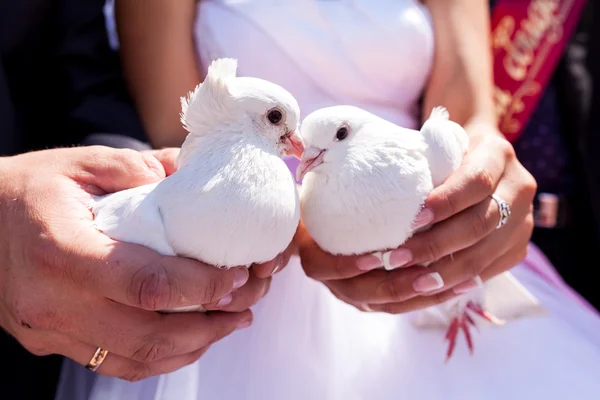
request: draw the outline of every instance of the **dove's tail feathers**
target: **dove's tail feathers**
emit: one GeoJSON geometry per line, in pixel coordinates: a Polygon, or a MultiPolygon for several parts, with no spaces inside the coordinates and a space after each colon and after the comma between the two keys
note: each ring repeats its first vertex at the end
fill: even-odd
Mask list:
{"type": "Polygon", "coordinates": [[[447,109],[445,107],[441,106],[437,106],[433,108],[429,118],[432,119],[442,119],[449,120],[449,113],[447,109]]]}
{"type": "Polygon", "coordinates": [[[489,280],[482,285],[470,292],[449,300],[442,304],[424,309],[416,313],[413,323],[418,328],[436,329],[445,330],[459,307],[472,302],[481,305],[488,315],[494,316],[497,320],[486,318],[494,325],[503,325],[499,322],[509,323],[518,319],[542,316],[547,314],[547,310],[542,306],[537,298],[530,292],[508,271],[489,280]]]}
{"type": "Polygon", "coordinates": [[[448,121],[449,125],[447,126],[452,126],[452,132],[459,142],[463,151],[467,150],[469,143],[468,137],[466,133],[462,127],[458,124],[450,120],[450,116],[448,110],[443,106],[437,106],[433,107],[432,111],[428,120],[438,121],[441,120],[448,121]]]}
{"type": "MultiPolygon", "coordinates": [[[[446,180],[448,176],[458,168],[468,147],[469,139],[464,129],[458,124],[451,120],[434,117],[426,120],[420,131],[427,146],[426,157],[430,167],[434,187],[438,186],[446,180]]],[[[438,111],[436,115],[441,115],[443,111],[438,111]]]]}
{"type": "Polygon", "coordinates": [[[236,77],[237,65],[237,60],[232,58],[221,58],[212,61],[208,68],[207,76],[202,83],[198,84],[194,90],[189,92],[187,96],[181,98],[181,110],[180,119],[183,126],[190,133],[204,129],[208,129],[210,125],[218,120],[219,113],[224,113],[225,98],[230,95],[229,88],[229,82],[236,77]]]}

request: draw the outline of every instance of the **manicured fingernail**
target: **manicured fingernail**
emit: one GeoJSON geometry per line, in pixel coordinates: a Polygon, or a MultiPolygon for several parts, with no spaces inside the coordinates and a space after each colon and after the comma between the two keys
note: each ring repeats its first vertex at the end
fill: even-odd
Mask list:
{"type": "Polygon", "coordinates": [[[222,307],[227,305],[231,303],[233,299],[233,298],[232,294],[229,294],[220,299],[216,305],[218,307],[222,307]]]}
{"type": "Polygon", "coordinates": [[[457,285],[452,289],[455,294],[464,294],[469,292],[476,287],[477,287],[477,285],[474,280],[470,280],[468,281],[467,281],[457,285]]]}
{"type": "Polygon", "coordinates": [[[237,329],[244,329],[250,326],[251,324],[251,320],[244,320],[237,325],[237,329]]]}
{"type": "Polygon", "coordinates": [[[233,289],[237,289],[244,285],[248,280],[249,278],[249,273],[247,269],[245,268],[239,268],[235,273],[233,288],[233,289]]]}
{"type": "Polygon", "coordinates": [[[430,292],[442,288],[444,285],[443,279],[439,273],[430,273],[417,277],[413,283],[413,287],[415,291],[421,293],[426,292],[430,292]]]}
{"type": "Polygon", "coordinates": [[[432,211],[430,209],[424,208],[417,215],[414,220],[412,225],[414,230],[422,228],[430,224],[434,219],[434,215],[432,211]]]}
{"type": "Polygon", "coordinates": [[[357,268],[364,271],[369,271],[383,266],[383,263],[381,259],[380,253],[373,253],[375,254],[366,255],[361,257],[357,259],[357,268]]]}
{"type": "Polygon", "coordinates": [[[413,259],[412,252],[407,249],[400,248],[395,250],[386,252],[382,256],[383,265],[386,270],[391,270],[402,267],[409,263],[413,259]]]}
{"type": "Polygon", "coordinates": [[[462,283],[457,285],[452,289],[455,294],[464,294],[469,292],[473,289],[477,287],[482,287],[483,283],[480,277],[476,276],[475,278],[462,283]]]}

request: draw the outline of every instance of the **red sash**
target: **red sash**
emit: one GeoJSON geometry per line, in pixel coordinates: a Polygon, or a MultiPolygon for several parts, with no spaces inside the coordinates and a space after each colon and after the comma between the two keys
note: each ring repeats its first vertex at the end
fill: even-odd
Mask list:
{"type": "Polygon", "coordinates": [[[565,47],[576,27],[586,0],[499,0],[494,9],[491,23],[495,87],[494,94],[496,112],[499,122],[499,129],[509,141],[513,142],[518,138],[537,104],[561,57],[565,47]]]}

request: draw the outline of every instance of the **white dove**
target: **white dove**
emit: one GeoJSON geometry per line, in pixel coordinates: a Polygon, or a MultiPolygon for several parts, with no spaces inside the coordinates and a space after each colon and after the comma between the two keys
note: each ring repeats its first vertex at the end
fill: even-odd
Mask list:
{"type": "MultiPolygon", "coordinates": [[[[116,240],[144,245],[164,255],[175,255],[188,257],[222,268],[245,266],[270,260],[286,249],[292,239],[298,225],[300,215],[298,194],[294,180],[281,156],[285,154],[299,157],[303,150],[303,144],[298,132],[299,118],[299,107],[294,97],[283,88],[270,82],[250,77],[236,77],[237,60],[224,58],[212,61],[205,79],[187,98],[182,98],[182,123],[189,132],[177,160],[178,169],[175,173],[158,183],[143,186],[96,198],[92,208],[96,228],[116,240]]],[[[181,308],[173,311],[202,310],[199,306],[181,308]]]]}
{"type": "MultiPolygon", "coordinates": [[[[415,218],[422,208],[424,201],[433,188],[441,184],[460,164],[469,144],[468,136],[461,126],[450,120],[447,109],[436,106],[420,131],[403,128],[354,106],[335,106],[318,110],[307,116],[302,123],[301,134],[306,147],[297,171],[297,180],[304,178],[301,191],[301,219],[310,235],[323,250],[336,255],[353,255],[375,253],[386,269],[390,269],[390,250],[401,246],[415,231],[415,218]]],[[[438,306],[428,308],[418,313],[414,324],[420,327],[446,328],[449,344],[447,358],[452,355],[458,332],[464,330],[469,350],[473,350],[469,326],[476,324],[470,313],[478,315],[495,324],[504,323],[487,311],[492,309],[509,318],[515,318],[521,314],[540,311],[537,301],[507,272],[482,285],[478,288],[438,306]]]]}

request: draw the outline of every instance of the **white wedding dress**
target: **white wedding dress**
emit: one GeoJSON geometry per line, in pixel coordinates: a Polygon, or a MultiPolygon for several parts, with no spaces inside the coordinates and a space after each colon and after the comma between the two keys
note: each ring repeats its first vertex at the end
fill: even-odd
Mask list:
{"type": "MultiPolygon", "coordinates": [[[[253,308],[255,319],[252,327],[235,333],[214,345],[199,361],[176,372],[132,383],[93,374],[71,361],[64,364],[57,400],[123,400],[390,400],[401,399],[436,400],[532,400],[600,400],[600,317],[566,287],[534,246],[527,260],[513,270],[514,275],[540,302],[548,314],[514,321],[502,327],[483,326],[474,336],[475,356],[469,357],[463,337],[459,339],[453,358],[445,365],[444,331],[415,329],[410,316],[361,312],[335,298],[325,286],[306,277],[296,257],[284,271],[275,276],[269,294],[253,308]]],[[[199,3],[195,37],[203,70],[211,59],[225,55],[239,59],[239,74],[261,77],[282,85],[297,97],[303,115],[323,106],[352,103],[401,125],[414,128],[418,127],[418,100],[433,64],[434,38],[427,9],[415,0],[209,0],[199,3]]],[[[288,159],[291,169],[297,165],[288,159]]]]}

